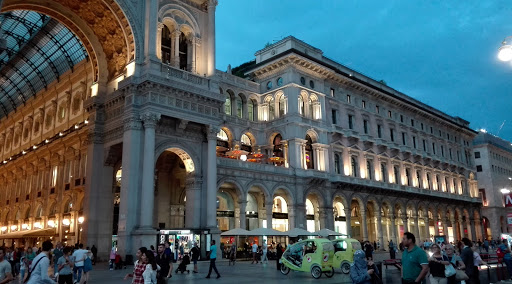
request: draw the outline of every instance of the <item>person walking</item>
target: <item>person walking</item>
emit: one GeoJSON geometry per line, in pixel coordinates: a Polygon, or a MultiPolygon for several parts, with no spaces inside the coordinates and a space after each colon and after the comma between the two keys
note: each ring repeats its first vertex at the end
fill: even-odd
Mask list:
{"type": "Polygon", "coordinates": [[[403,236],[402,243],[404,249],[402,257],[402,268],[401,270],[402,284],[406,284],[421,283],[428,273],[429,269],[429,265],[427,256],[424,250],[420,249],[416,244],[416,240],[414,235],[409,232],[405,232],[403,236]]]}
{"type": "Polygon", "coordinates": [[[74,251],[72,255],[73,261],[73,275],[74,283],[80,283],[83,272],[84,262],[86,255],[88,251],[83,249],[83,244],[79,244],[78,246],[78,250],[74,251]]]}
{"type": "Polygon", "coordinates": [[[58,278],[59,274],[59,271],[57,263],[61,256],[62,258],[63,254],[63,249],[62,244],[61,242],[57,242],[55,247],[52,253],[53,256],[54,272],[55,277],[58,278]]]}
{"type": "Polygon", "coordinates": [[[58,283],[61,284],[73,284],[73,278],[72,271],[73,263],[71,259],[70,260],[71,251],[71,247],[64,247],[62,250],[62,256],[59,257],[56,262],[57,270],[55,270],[55,274],[59,275],[58,279],[58,283]]]}
{"type": "Polygon", "coordinates": [[[278,242],[276,249],[276,254],[277,258],[276,263],[277,270],[280,270],[281,266],[280,260],[283,254],[283,248],[281,244],[279,243],[278,242]]]}
{"type": "Polygon", "coordinates": [[[111,271],[114,270],[114,266],[116,257],[116,248],[117,247],[113,246],[110,253],[109,257],[110,261],[109,264],[109,268],[111,271]]]}
{"type": "Polygon", "coordinates": [[[473,252],[471,248],[472,247],[472,243],[468,238],[464,238],[463,237],[462,242],[464,245],[460,255],[463,262],[465,266],[465,272],[467,276],[471,279],[473,274],[474,274],[473,261],[473,252]]]}
{"type": "Polygon", "coordinates": [[[251,263],[252,264],[254,264],[254,262],[258,263],[257,256],[258,246],[255,241],[252,246],[252,250],[253,260],[251,263]]]}
{"type": "Polygon", "coordinates": [[[389,243],[390,257],[392,259],[396,259],[396,249],[395,245],[391,239],[389,243]]]}
{"type": "Polygon", "coordinates": [[[132,283],[133,284],[144,284],[143,272],[144,272],[146,268],[146,264],[141,260],[143,254],[147,252],[147,248],[145,247],[140,247],[136,253],[137,261],[135,261],[134,265],[134,269],[132,273],[128,274],[124,277],[124,280],[127,280],[129,278],[133,278],[132,283]]]}
{"type": "Polygon", "coordinates": [[[210,261],[210,263],[208,275],[207,274],[206,278],[210,278],[210,277],[212,270],[213,269],[217,275],[217,279],[221,277],[216,267],[215,261],[216,261],[217,252],[217,248],[215,244],[215,240],[211,240],[210,253],[210,257],[209,255],[210,261]]]}
{"type": "Polygon", "coordinates": [[[157,284],[157,273],[158,267],[156,263],[154,254],[152,250],[146,250],[141,256],[141,262],[145,265],[145,269],[143,273],[142,274],[144,282],[142,283],[147,284],[157,284]]]}
{"type": "Polygon", "coordinates": [[[236,254],[237,250],[236,243],[233,243],[230,248],[229,255],[229,261],[228,265],[230,266],[231,264],[235,265],[236,259],[236,254]]]}
{"type": "Polygon", "coordinates": [[[200,251],[197,245],[197,242],[194,242],[194,245],[192,249],[191,250],[192,255],[192,259],[194,266],[193,274],[194,273],[198,273],[198,268],[197,263],[200,255],[200,251]]]}
{"type": "Polygon", "coordinates": [[[94,265],[96,264],[97,256],[97,252],[98,252],[96,247],[95,246],[94,244],[91,248],[91,251],[93,256],[92,260],[92,264],[94,265]]]}
{"type": "Polygon", "coordinates": [[[160,268],[160,269],[157,273],[157,283],[159,284],[163,284],[167,283],[167,279],[172,278],[171,271],[172,260],[165,254],[165,245],[163,244],[159,244],[158,247],[158,252],[156,258],[156,263],[160,268]]]}
{"type": "Polygon", "coordinates": [[[50,264],[49,255],[50,257],[50,252],[53,247],[52,242],[48,240],[42,243],[42,252],[37,255],[34,259],[29,269],[29,273],[28,277],[27,284],[33,284],[56,283],[53,279],[49,277],[48,273],[48,269],[50,264]]]}
{"type": "Polygon", "coordinates": [[[447,284],[448,280],[445,275],[445,265],[451,265],[447,257],[442,255],[440,246],[437,244],[433,244],[431,247],[431,251],[433,252],[432,256],[428,259],[429,263],[430,275],[429,279],[431,284],[447,284]]]}
{"type": "Polygon", "coordinates": [[[367,262],[365,252],[361,250],[356,250],[354,254],[354,261],[351,265],[350,270],[350,276],[353,284],[372,284],[372,277],[379,273],[378,272],[377,267],[374,268],[373,261],[367,262]],[[368,266],[373,267],[368,270],[368,266]]]}
{"type": "Polygon", "coordinates": [[[12,269],[11,265],[5,257],[6,255],[6,250],[4,247],[0,247],[0,283],[8,283],[14,279],[12,273],[12,269]]]}
{"type": "Polygon", "coordinates": [[[364,250],[365,248],[365,253],[367,260],[372,260],[373,254],[373,249],[372,244],[368,241],[365,242],[364,250]]]}
{"type": "Polygon", "coordinates": [[[264,241],[262,247],[262,254],[261,263],[262,265],[265,260],[266,264],[268,264],[267,251],[268,253],[268,246],[266,242],[267,241],[264,241]]]}

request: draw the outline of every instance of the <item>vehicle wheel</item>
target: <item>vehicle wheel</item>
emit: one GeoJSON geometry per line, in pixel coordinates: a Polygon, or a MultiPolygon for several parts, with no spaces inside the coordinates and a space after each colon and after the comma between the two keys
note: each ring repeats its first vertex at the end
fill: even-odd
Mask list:
{"type": "Polygon", "coordinates": [[[350,273],[350,264],[346,262],[345,262],[341,264],[341,267],[342,273],[346,274],[350,273]]]}
{"type": "Polygon", "coordinates": [[[280,270],[283,275],[287,275],[290,271],[290,268],[286,266],[283,264],[281,264],[281,266],[280,270]]]}
{"type": "Polygon", "coordinates": [[[312,274],[313,278],[318,279],[321,277],[322,273],[322,271],[320,267],[318,266],[313,266],[311,269],[311,276],[312,274]]]}
{"type": "Polygon", "coordinates": [[[331,278],[333,277],[335,272],[333,267],[331,270],[332,271],[326,272],[323,273],[327,276],[325,277],[331,278]]]}

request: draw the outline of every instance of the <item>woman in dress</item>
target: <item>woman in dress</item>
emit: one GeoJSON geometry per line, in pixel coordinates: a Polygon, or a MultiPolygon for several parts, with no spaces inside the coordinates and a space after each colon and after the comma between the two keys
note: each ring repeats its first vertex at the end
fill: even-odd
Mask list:
{"type": "Polygon", "coordinates": [[[143,283],[144,283],[143,272],[145,271],[146,267],[147,264],[143,263],[142,259],[141,259],[143,254],[147,253],[147,248],[145,247],[140,247],[136,254],[137,260],[134,264],[134,268],[133,273],[128,274],[123,278],[126,280],[129,278],[133,278],[132,283],[136,284],[143,283]]]}
{"type": "Polygon", "coordinates": [[[158,267],[156,263],[156,260],[152,251],[147,251],[141,255],[141,260],[146,266],[146,267],[142,275],[144,280],[144,284],[156,284],[157,280],[156,276],[157,276],[158,267]]]}

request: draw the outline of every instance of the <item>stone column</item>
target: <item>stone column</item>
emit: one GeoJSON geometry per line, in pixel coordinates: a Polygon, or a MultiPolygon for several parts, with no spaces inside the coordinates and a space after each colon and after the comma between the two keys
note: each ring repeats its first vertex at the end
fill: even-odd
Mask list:
{"type": "Polygon", "coordinates": [[[351,210],[347,208],[344,209],[346,219],[346,223],[347,233],[348,236],[352,237],[351,219],[351,210]]]}
{"type": "Polygon", "coordinates": [[[462,218],[460,218],[457,220],[458,222],[460,233],[460,239],[463,240],[461,239],[465,237],[465,236],[463,224],[462,218]]]}
{"type": "Polygon", "coordinates": [[[272,211],[273,207],[273,203],[266,203],[265,206],[266,212],[267,228],[272,228],[272,222],[273,216],[272,211]]]}
{"type": "Polygon", "coordinates": [[[246,206],[248,202],[249,201],[245,200],[243,201],[239,201],[239,208],[240,212],[239,221],[240,219],[239,227],[242,229],[247,229],[246,220],[246,206]]]}
{"type": "Polygon", "coordinates": [[[413,217],[415,224],[415,233],[417,237],[417,238],[421,240],[422,238],[422,236],[420,234],[419,220],[419,216],[417,215],[415,216],[413,216],[413,217]]]}
{"type": "Polygon", "coordinates": [[[470,218],[469,222],[468,231],[468,235],[470,235],[472,239],[470,240],[474,241],[477,241],[477,239],[475,227],[475,220],[472,218],[470,218]]]}
{"type": "Polygon", "coordinates": [[[186,193],[185,216],[185,226],[188,228],[200,228],[201,222],[201,217],[200,210],[197,209],[201,207],[201,195],[202,179],[191,176],[187,178],[186,183],[187,183],[186,188],[186,193]]]}
{"type": "Polygon", "coordinates": [[[390,218],[391,224],[391,238],[396,244],[398,235],[397,232],[397,228],[395,220],[396,219],[395,216],[393,216],[390,218]]]}
{"type": "Polygon", "coordinates": [[[428,213],[427,211],[427,216],[423,218],[424,220],[425,225],[426,237],[428,239],[430,239],[430,233],[429,222],[428,213]]]}
{"type": "Polygon", "coordinates": [[[438,218],[434,218],[434,225],[435,229],[434,236],[439,234],[439,220],[436,219],[438,218]]]}
{"type": "Polygon", "coordinates": [[[141,206],[141,211],[140,230],[153,230],[154,226],[153,218],[154,204],[154,197],[155,193],[154,189],[155,177],[155,130],[157,122],[160,118],[160,114],[147,112],[141,116],[141,119],[144,123],[144,155],[143,160],[142,183],[141,206]]]}
{"type": "MultiPolygon", "coordinates": [[[[165,25],[163,23],[159,22],[157,24],[156,44],[156,57],[162,60],[162,53],[161,49],[162,41],[161,43],[162,33],[163,29],[165,25]]],[[[163,62],[166,63],[168,62],[163,62]]]]}
{"type": "Polygon", "coordinates": [[[289,152],[288,146],[288,142],[285,140],[280,141],[282,142],[284,155],[285,162],[285,166],[287,169],[290,165],[289,160],[289,155],[288,150],[289,152]]]}
{"type": "Polygon", "coordinates": [[[360,210],[361,218],[361,222],[362,230],[363,240],[366,241],[368,240],[368,232],[366,216],[366,211],[364,210],[360,210]]]}
{"type": "Polygon", "coordinates": [[[211,76],[215,74],[215,57],[216,53],[215,48],[215,12],[218,1],[216,0],[208,0],[208,11],[207,9],[208,15],[208,44],[207,48],[208,52],[208,57],[207,76],[211,76]]]}
{"type": "Polygon", "coordinates": [[[157,32],[157,23],[158,5],[158,1],[150,0],[146,0],[145,7],[145,19],[147,19],[145,22],[145,49],[144,47],[145,53],[147,59],[156,59],[157,52],[157,48],[160,48],[160,45],[157,46],[157,38],[156,40],[157,32]]]}
{"type": "Polygon", "coordinates": [[[296,221],[297,223],[296,216],[296,209],[292,206],[289,205],[288,208],[288,218],[289,222],[288,226],[288,230],[290,230],[296,227],[296,221]]]}
{"type": "Polygon", "coordinates": [[[187,71],[192,72],[196,72],[191,70],[194,69],[195,69],[195,36],[191,33],[190,32],[187,36],[187,71]]]}
{"type": "Polygon", "coordinates": [[[449,237],[447,222],[449,220],[445,217],[442,221],[443,228],[444,234],[445,236],[449,237]]]}
{"type": "Polygon", "coordinates": [[[324,208],[325,214],[325,228],[332,230],[334,230],[334,214],[333,207],[326,207],[324,208]]]}
{"type": "Polygon", "coordinates": [[[180,63],[179,56],[179,42],[181,33],[182,32],[178,30],[174,30],[171,34],[172,49],[171,52],[171,65],[176,68],[179,68],[180,63]]]}
{"type": "Polygon", "coordinates": [[[450,222],[452,226],[454,242],[455,242],[460,239],[458,235],[457,229],[457,225],[455,221],[455,218],[452,214],[450,217],[450,222]]]}
{"type": "Polygon", "coordinates": [[[138,225],[139,205],[138,199],[140,195],[140,185],[141,179],[140,175],[141,169],[141,154],[143,153],[142,144],[142,125],[139,114],[134,113],[127,113],[123,121],[124,127],[122,156],[122,172],[123,176],[121,182],[121,199],[119,212],[118,235],[118,251],[123,257],[127,254],[135,255],[136,251],[133,251],[137,248],[132,239],[132,231],[138,225]]]}
{"type": "Polygon", "coordinates": [[[376,220],[377,218],[377,230],[376,234],[378,238],[380,245],[381,250],[383,250],[385,246],[384,245],[384,236],[382,226],[382,216],[380,210],[378,210],[376,220]]]}
{"type": "Polygon", "coordinates": [[[326,220],[327,216],[326,212],[326,208],[319,208],[318,216],[319,218],[319,229],[317,230],[321,229],[326,228],[326,220]]]}
{"type": "Polygon", "coordinates": [[[404,228],[404,232],[408,232],[409,230],[408,221],[408,217],[405,215],[401,217],[403,224],[404,228]]]}
{"type": "Polygon", "coordinates": [[[216,211],[217,182],[217,166],[216,147],[216,143],[218,128],[210,126],[207,132],[208,145],[207,152],[207,192],[206,196],[207,212],[207,227],[212,230],[213,229],[217,230],[216,211]]]}

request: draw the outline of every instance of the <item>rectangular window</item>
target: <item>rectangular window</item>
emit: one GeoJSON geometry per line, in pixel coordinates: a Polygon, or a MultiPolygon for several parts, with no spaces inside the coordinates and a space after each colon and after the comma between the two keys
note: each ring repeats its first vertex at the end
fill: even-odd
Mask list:
{"type": "Polygon", "coordinates": [[[435,143],[432,143],[433,154],[435,155],[436,153],[436,148],[435,143]]]}
{"type": "Polygon", "coordinates": [[[348,123],[349,129],[353,129],[353,117],[352,115],[348,115],[348,123]]]}
{"type": "Polygon", "coordinates": [[[460,162],[460,157],[461,159],[460,153],[459,149],[458,151],[457,149],[457,161],[460,162]]]}
{"type": "Polygon", "coordinates": [[[414,127],[414,121],[415,120],[411,119],[411,126],[414,127]]]}
{"type": "Polygon", "coordinates": [[[363,121],[364,133],[367,134],[368,134],[368,121],[366,120],[363,121]]]}
{"type": "Polygon", "coordinates": [[[58,167],[59,166],[54,166],[51,173],[52,176],[51,177],[50,185],[51,187],[55,187],[57,183],[58,167]]]}
{"type": "Polygon", "coordinates": [[[433,127],[430,127],[430,131],[432,135],[433,133],[433,127]]]}
{"type": "Polygon", "coordinates": [[[450,140],[450,136],[447,132],[447,139],[450,140]]]}
{"type": "Polygon", "coordinates": [[[478,165],[476,166],[477,172],[482,172],[482,165],[478,165]]]}
{"type": "Polygon", "coordinates": [[[441,145],[441,154],[443,158],[444,156],[444,147],[445,146],[441,145]]]}
{"type": "Polygon", "coordinates": [[[452,156],[452,151],[450,147],[449,152],[449,156],[451,161],[453,159],[452,156]]]}
{"type": "Polygon", "coordinates": [[[362,108],[364,108],[365,110],[366,106],[366,101],[362,100],[362,108]]]}
{"type": "Polygon", "coordinates": [[[333,109],[332,112],[332,122],[333,124],[337,124],[337,110],[333,109]]]}
{"type": "Polygon", "coordinates": [[[400,120],[402,124],[404,121],[403,115],[400,115],[400,120]]]}
{"type": "Polygon", "coordinates": [[[390,129],[390,138],[393,143],[394,141],[394,130],[392,129],[390,129]]]}
{"type": "Polygon", "coordinates": [[[388,111],[388,117],[391,118],[392,118],[392,112],[390,111],[388,111]]]}
{"type": "Polygon", "coordinates": [[[406,137],[405,132],[402,132],[402,139],[403,145],[406,145],[406,137]]]}
{"type": "Polygon", "coordinates": [[[480,152],[475,152],[475,159],[477,159],[481,157],[480,154],[480,152]]]}
{"type": "Polygon", "coordinates": [[[335,91],[332,87],[330,90],[331,97],[335,97],[335,91]]]}
{"type": "Polygon", "coordinates": [[[443,131],[439,130],[439,136],[442,137],[442,132],[443,131]]]}
{"type": "Polygon", "coordinates": [[[380,114],[380,108],[377,104],[376,109],[376,113],[379,114],[380,114]]]}
{"type": "Polygon", "coordinates": [[[424,130],[424,125],[425,124],[421,123],[421,130],[424,130]]]}
{"type": "Polygon", "coordinates": [[[413,136],[413,146],[415,150],[416,148],[416,138],[417,137],[413,136]]]}
{"type": "Polygon", "coordinates": [[[347,95],[347,103],[349,103],[350,105],[351,101],[351,96],[349,95],[347,95]]]}
{"type": "Polygon", "coordinates": [[[381,125],[377,125],[378,137],[378,138],[382,138],[382,126],[381,125]]]}
{"type": "Polygon", "coordinates": [[[487,206],[487,202],[485,189],[484,188],[480,188],[479,190],[479,194],[482,200],[483,205],[486,206],[487,206]]]}
{"type": "Polygon", "coordinates": [[[423,139],[423,150],[426,152],[427,151],[426,146],[426,140],[423,139]]]}

